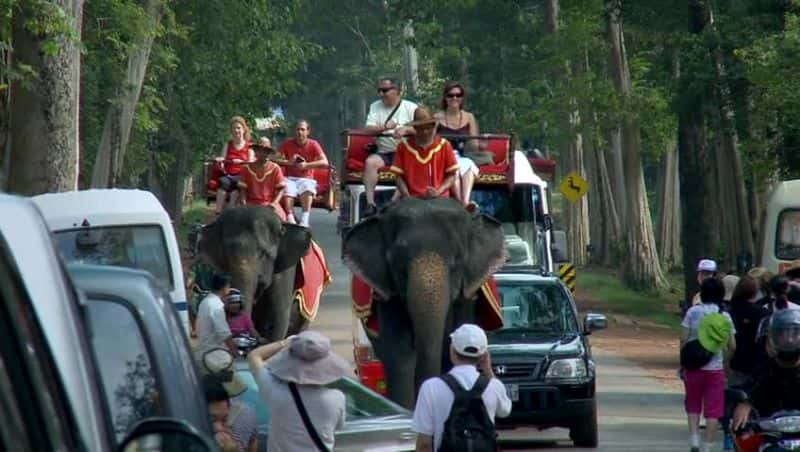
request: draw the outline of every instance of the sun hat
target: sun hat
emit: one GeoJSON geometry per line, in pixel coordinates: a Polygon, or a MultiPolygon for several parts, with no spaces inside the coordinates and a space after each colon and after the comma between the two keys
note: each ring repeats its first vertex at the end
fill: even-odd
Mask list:
{"type": "Polygon", "coordinates": [[[723,298],[724,301],[731,301],[734,291],[736,287],[740,280],[740,277],[735,275],[730,274],[722,278],[722,282],[725,290],[725,294],[723,298]]]}
{"type": "Polygon", "coordinates": [[[434,124],[438,121],[429,109],[425,107],[418,107],[414,112],[413,121],[404,125],[408,126],[412,126],[411,127],[429,124],[434,124]]]}
{"type": "Polygon", "coordinates": [[[482,356],[488,350],[488,342],[487,337],[483,329],[476,325],[472,324],[463,324],[450,335],[452,345],[455,351],[460,355],[475,358],[482,356]]]}
{"type": "Polygon", "coordinates": [[[712,353],[717,353],[727,344],[732,330],[731,322],[724,315],[717,313],[712,313],[705,316],[700,323],[698,330],[698,339],[701,345],[707,350],[712,353]]]}
{"type": "Polygon", "coordinates": [[[717,264],[714,260],[708,259],[703,259],[698,262],[697,268],[696,272],[709,272],[713,273],[717,271],[717,264]]]}
{"type": "Polygon", "coordinates": [[[291,340],[290,344],[267,361],[266,367],[274,376],[284,381],[305,385],[326,385],[346,376],[353,376],[352,366],[346,361],[331,351],[330,339],[316,331],[307,330],[300,333],[291,340]]]}
{"type": "Polygon", "coordinates": [[[235,397],[243,393],[247,390],[247,386],[237,374],[233,368],[234,360],[233,354],[229,351],[223,348],[214,348],[202,354],[202,371],[204,375],[211,376],[217,379],[222,385],[230,397],[235,397]]]}

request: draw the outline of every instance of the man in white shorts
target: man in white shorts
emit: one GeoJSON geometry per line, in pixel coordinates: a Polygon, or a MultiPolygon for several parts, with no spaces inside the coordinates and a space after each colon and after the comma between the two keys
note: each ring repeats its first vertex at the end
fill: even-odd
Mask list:
{"type": "Polygon", "coordinates": [[[279,150],[285,160],[281,163],[287,178],[284,204],[287,214],[287,222],[296,223],[294,212],[295,200],[299,197],[302,210],[300,225],[309,227],[310,214],[313,198],[317,192],[317,183],[313,176],[313,169],[328,167],[329,164],[321,145],[315,140],[310,138],[310,126],[308,120],[299,120],[296,124],[296,133],[295,138],[284,141],[281,145],[279,150]]]}

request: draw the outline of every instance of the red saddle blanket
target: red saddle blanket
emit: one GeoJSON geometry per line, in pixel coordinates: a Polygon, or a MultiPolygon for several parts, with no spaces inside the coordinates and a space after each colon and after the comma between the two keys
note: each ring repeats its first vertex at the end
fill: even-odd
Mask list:
{"type": "Polygon", "coordinates": [[[310,321],[314,319],[317,313],[322,293],[325,287],[332,281],[322,249],[312,239],[309,252],[302,258],[297,267],[295,279],[295,297],[299,302],[300,313],[306,319],[310,321]]]}
{"type": "MultiPolygon", "coordinates": [[[[477,314],[476,323],[488,332],[503,327],[503,320],[499,293],[495,279],[491,276],[481,287],[477,294],[478,298],[476,302],[477,314]]],[[[377,335],[379,332],[377,315],[372,310],[373,297],[372,288],[357,276],[353,275],[351,282],[351,291],[355,315],[360,318],[367,332],[372,335],[377,335]]]]}

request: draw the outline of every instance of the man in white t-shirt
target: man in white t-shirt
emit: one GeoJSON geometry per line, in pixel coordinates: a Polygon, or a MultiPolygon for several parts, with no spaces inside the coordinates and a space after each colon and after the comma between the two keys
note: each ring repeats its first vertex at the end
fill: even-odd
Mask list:
{"type": "Polygon", "coordinates": [[[404,126],[412,121],[417,105],[410,101],[402,99],[400,86],[393,77],[382,77],[378,82],[377,88],[380,100],[373,102],[370,106],[366,122],[366,131],[379,135],[376,139],[377,153],[368,156],[365,163],[362,179],[365,186],[367,206],[366,216],[374,214],[376,210],[374,197],[375,187],[378,181],[378,172],[381,168],[392,164],[395,151],[400,138],[404,135],[414,133],[413,127],[404,126]]]}
{"type": "MultiPolygon", "coordinates": [[[[450,356],[454,366],[449,372],[465,390],[472,388],[479,376],[478,367],[490,380],[482,395],[487,414],[493,423],[497,417],[506,417],[511,413],[512,404],[501,381],[494,377],[488,346],[488,342],[485,332],[475,324],[463,324],[451,334],[450,356]]],[[[416,451],[435,451],[440,448],[446,420],[449,416],[454,400],[454,394],[442,378],[434,377],[425,381],[420,388],[413,417],[412,429],[418,433],[416,451]]]]}
{"type": "Polygon", "coordinates": [[[200,361],[204,353],[215,348],[226,348],[235,353],[237,348],[233,341],[231,332],[226,317],[224,304],[222,300],[228,293],[231,287],[231,280],[230,275],[215,273],[211,280],[211,292],[199,303],[196,321],[196,330],[198,338],[197,356],[200,361]]]}

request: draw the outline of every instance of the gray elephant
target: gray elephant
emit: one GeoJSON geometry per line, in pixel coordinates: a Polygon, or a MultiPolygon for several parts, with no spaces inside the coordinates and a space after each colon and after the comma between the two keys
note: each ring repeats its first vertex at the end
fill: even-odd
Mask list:
{"type": "Polygon", "coordinates": [[[288,332],[295,333],[304,328],[307,322],[303,319],[294,303],[294,290],[296,266],[302,257],[308,252],[311,241],[310,229],[295,225],[283,224],[273,209],[260,206],[243,206],[224,210],[217,220],[203,228],[198,239],[198,251],[207,257],[216,268],[232,275],[232,286],[242,290],[245,311],[252,314],[254,326],[267,340],[274,341],[285,338],[288,332]]]}
{"type": "Polygon", "coordinates": [[[371,339],[377,356],[384,364],[390,398],[407,407],[413,407],[416,391],[425,379],[441,374],[443,346],[447,341],[447,335],[460,324],[476,321],[475,296],[480,287],[505,260],[504,237],[501,224],[488,216],[468,213],[457,201],[444,198],[428,199],[404,198],[390,205],[378,214],[359,223],[346,235],[343,246],[346,265],[374,289],[382,299],[371,306],[378,316],[379,335],[371,339]]]}

